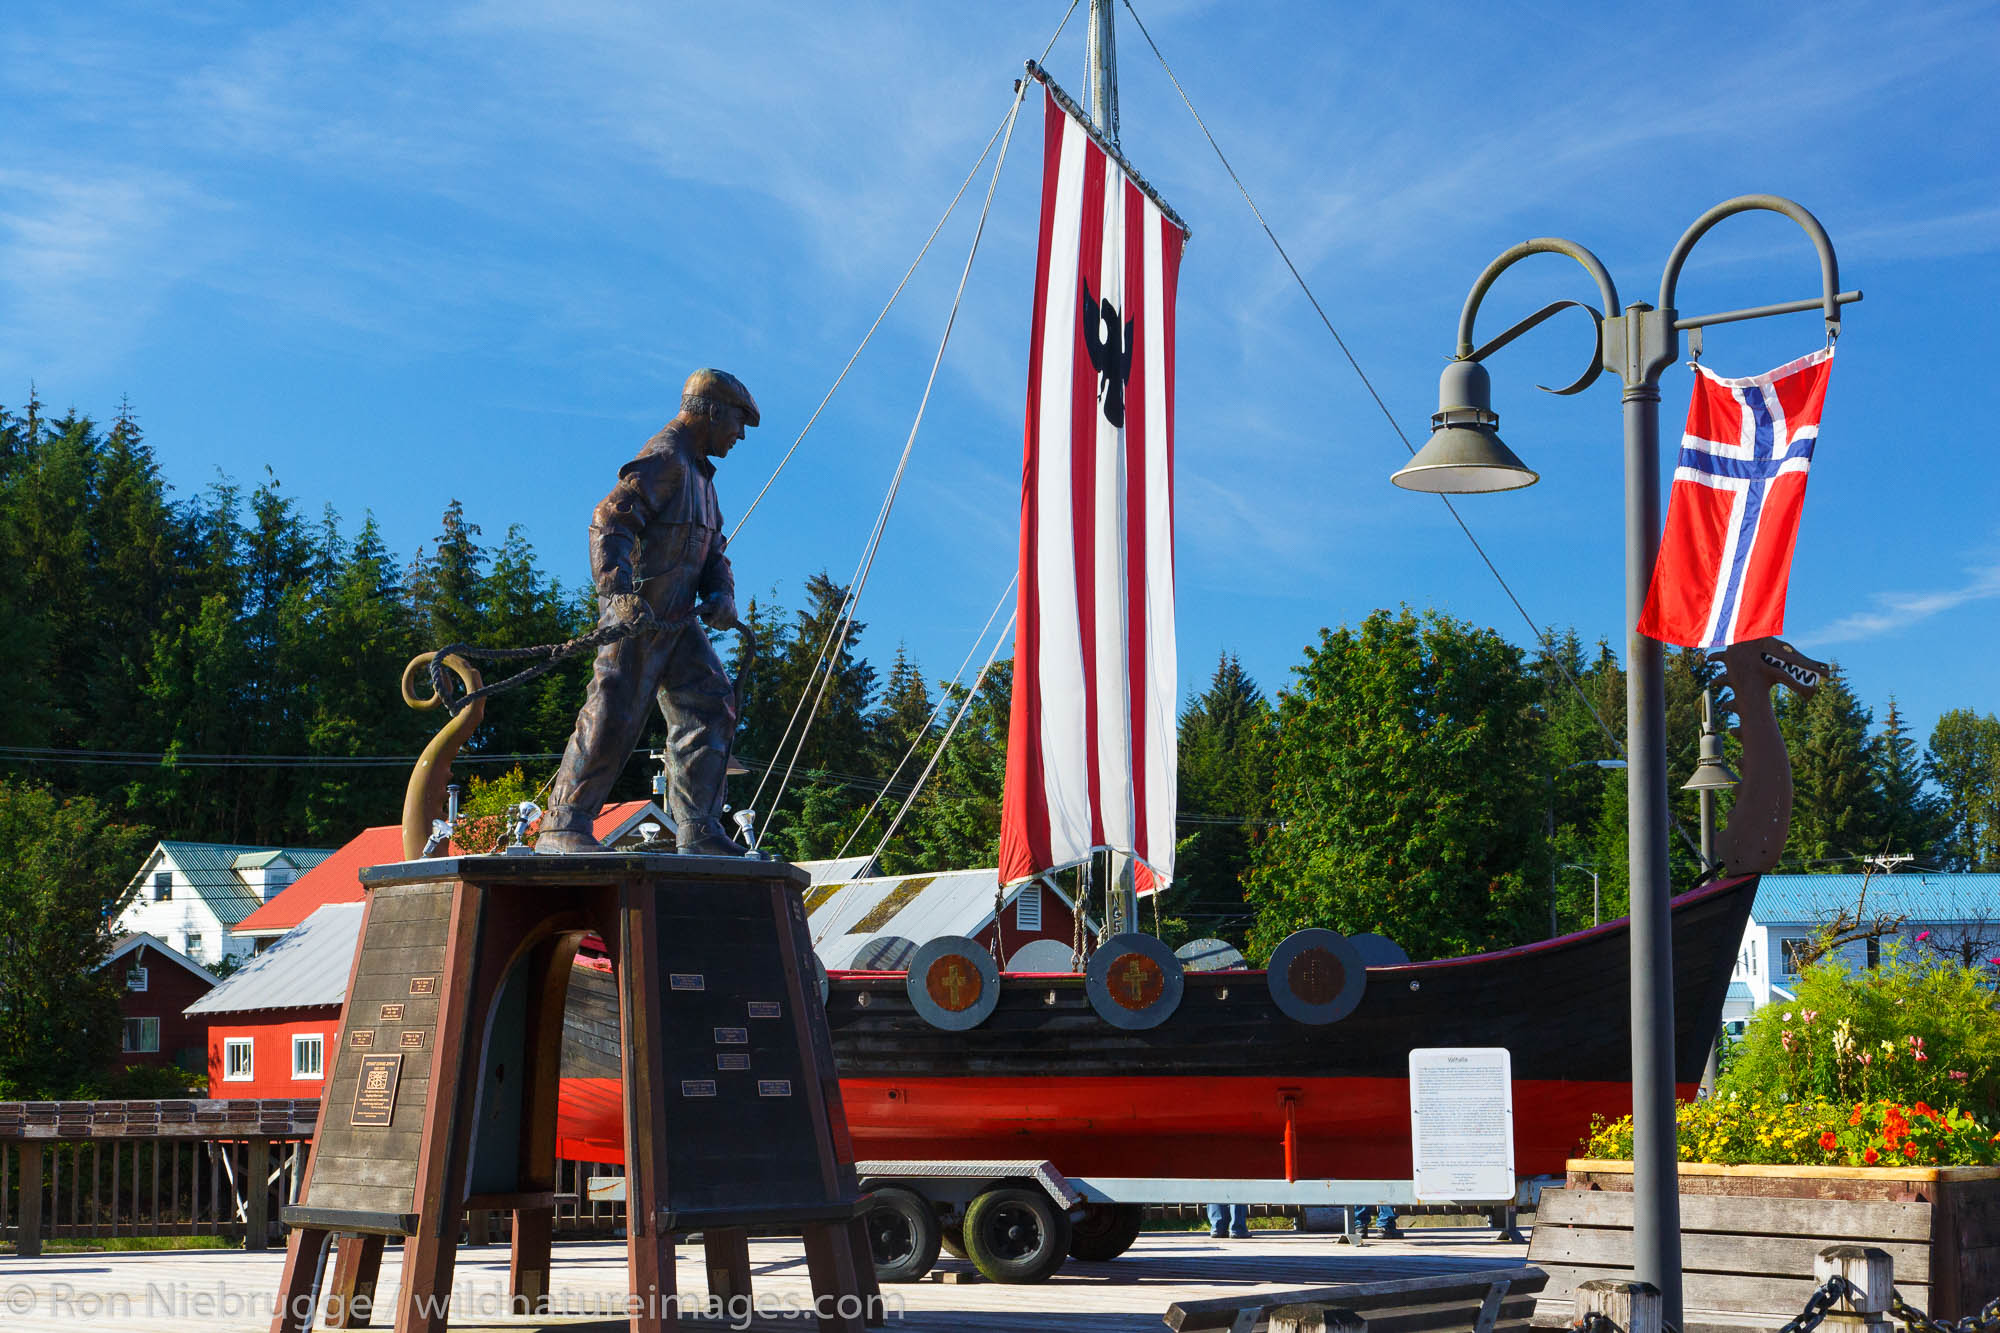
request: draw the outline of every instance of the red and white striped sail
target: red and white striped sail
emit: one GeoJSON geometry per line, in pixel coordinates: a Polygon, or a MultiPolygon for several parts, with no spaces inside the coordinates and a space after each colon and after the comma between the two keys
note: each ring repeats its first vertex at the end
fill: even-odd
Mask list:
{"type": "Polygon", "coordinates": [[[1048,89],[1045,110],[1045,168],[1026,413],[1016,651],[1000,851],[1001,879],[1009,883],[1086,860],[1100,848],[1127,852],[1153,874],[1136,876],[1142,890],[1171,880],[1175,840],[1177,684],[1173,534],[1174,309],[1179,263],[1188,233],[1048,89]]]}

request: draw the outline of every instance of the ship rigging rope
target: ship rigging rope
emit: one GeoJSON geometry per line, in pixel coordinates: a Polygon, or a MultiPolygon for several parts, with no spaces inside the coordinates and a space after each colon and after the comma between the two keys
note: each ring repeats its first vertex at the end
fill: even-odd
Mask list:
{"type": "MultiPolygon", "coordinates": [[[[1126,8],[1182,101],[1280,257],[1353,370],[1405,448],[1413,457],[1417,451],[1283,246],[1191,100],[1187,92],[1129,0],[1123,0],[1126,8]]],[[[1626,755],[1625,739],[1617,734],[1556,652],[1553,636],[1535,621],[1447,495],[1437,496],[1546,653],[1549,660],[1587,710],[1602,734],[1620,756],[1626,755]]],[[[1700,859],[1699,845],[1679,819],[1673,816],[1675,829],[1700,859]]]]}
{"type": "MultiPolygon", "coordinates": [[[[905,288],[952,214],[986,158],[1012,117],[1011,109],[988,139],[979,158],[972,167],[918,253],[824,396],[762,487],[746,508],[731,531],[728,540],[733,544],[742,529],[812,429],[905,288]]],[[[1045,62],[1080,0],[1071,0],[1071,4],[1045,48],[1041,59],[1045,62]]]]}
{"type": "Polygon", "coordinates": [[[908,797],[904,801],[871,855],[871,860],[879,867],[881,855],[912,807],[919,793],[941,759],[956,732],[976,700],[987,676],[1003,645],[1009,643],[1016,615],[1010,614],[978,674],[908,797]]]}
{"type": "MultiPolygon", "coordinates": [[[[866,826],[920,747],[930,736],[949,700],[949,691],[941,691],[936,705],[922,727],[918,730],[893,771],[836,854],[836,859],[846,856],[851,845],[866,826]]],[[[1013,594],[1018,580],[1018,569],[1000,596],[963,660],[951,679],[952,686],[957,684],[1008,598],[1013,594]]],[[[922,784],[921,779],[908,795],[913,801],[922,784]]]]}
{"type": "MultiPolygon", "coordinates": [[[[903,450],[869,538],[856,579],[844,603],[838,631],[811,706],[761,828],[768,830],[804,748],[827,688],[837,670],[853,621],[854,613],[867,582],[925,416],[943,358],[950,341],[972,266],[977,254],[1026,89],[1025,83],[1016,83],[1014,97],[977,224],[934,358],[903,450]]],[[[761,780],[752,806],[761,798],[763,787],[761,780]]]]}

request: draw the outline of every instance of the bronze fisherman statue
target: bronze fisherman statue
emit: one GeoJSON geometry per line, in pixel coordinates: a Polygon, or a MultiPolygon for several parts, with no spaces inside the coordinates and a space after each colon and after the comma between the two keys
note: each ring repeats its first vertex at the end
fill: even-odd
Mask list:
{"type": "Polygon", "coordinates": [[[667,725],[668,805],[682,854],[741,855],[746,850],[726,833],[720,819],[727,763],[737,721],[735,688],[699,622],[719,631],[738,624],[732,577],[713,479],[714,467],[760,418],[755,401],[740,380],[720,370],[701,369],[686,380],[678,414],[621,468],[617,483],[593,513],[590,529],[591,566],[603,628],[649,618],[663,622],[599,648],[588,692],[552,788],[536,851],[555,854],[601,851],[591,824],[647,724],[655,698],[667,725]]]}

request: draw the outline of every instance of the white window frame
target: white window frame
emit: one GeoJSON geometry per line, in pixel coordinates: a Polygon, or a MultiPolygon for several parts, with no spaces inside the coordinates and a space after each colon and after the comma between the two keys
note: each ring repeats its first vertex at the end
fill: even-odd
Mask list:
{"type": "Polygon", "coordinates": [[[122,1052],[128,1054],[147,1054],[158,1053],[160,1046],[160,1021],[158,1017],[134,1017],[123,1020],[121,1043],[122,1052]],[[132,1024],[138,1024],[138,1045],[131,1045],[132,1024]]]}
{"type": "Polygon", "coordinates": [[[172,901],[173,895],[173,875],[171,871],[163,871],[154,873],[152,889],[152,900],[156,902],[172,901]]]}
{"type": "Polygon", "coordinates": [[[126,976],[126,990],[134,992],[144,992],[148,990],[148,969],[142,966],[135,965],[128,969],[126,976]]]}
{"type": "Polygon", "coordinates": [[[1778,950],[1778,975],[1789,979],[1802,974],[1792,962],[1789,956],[1794,947],[1803,948],[1809,944],[1809,937],[1784,937],[1780,939],[1778,950]]]}
{"type": "Polygon", "coordinates": [[[325,1033],[300,1033],[292,1035],[292,1079],[297,1080],[324,1081],[324,1067],[325,1033]],[[314,1067],[309,1071],[302,1067],[301,1054],[308,1049],[313,1052],[312,1062],[314,1067]]]}
{"type": "Polygon", "coordinates": [[[254,1065],[254,1041],[249,1037],[231,1037],[223,1039],[223,1076],[225,1081],[251,1081],[255,1078],[254,1065]],[[236,1057],[240,1051],[243,1061],[239,1070],[236,1057]]]}

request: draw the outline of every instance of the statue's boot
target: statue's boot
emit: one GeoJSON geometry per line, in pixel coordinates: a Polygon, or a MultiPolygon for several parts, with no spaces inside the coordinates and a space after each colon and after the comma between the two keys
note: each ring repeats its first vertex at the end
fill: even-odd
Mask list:
{"type": "Polygon", "coordinates": [[[676,824],[676,838],[681,854],[743,857],[748,850],[728,835],[717,816],[721,808],[728,756],[727,749],[700,745],[682,751],[669,783],[669,801],[676,824]]]}
{"type": "Polygon", "coordinates": [[[552,806],[546,813],[542,822],[542,829],[535,844],[537,854],[558,855],[601,852],[605,850],[592,833],[589,819],[574,807],[552,806]]]}
{"type": "Polygon", "coordinates": [[[683,825],[677,831],[678,852],[687,855],[745,857],[748,849],[728,836],[718,821],[711,818],[688,825],[683,825]]]}

